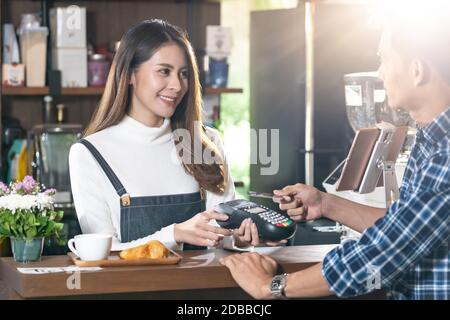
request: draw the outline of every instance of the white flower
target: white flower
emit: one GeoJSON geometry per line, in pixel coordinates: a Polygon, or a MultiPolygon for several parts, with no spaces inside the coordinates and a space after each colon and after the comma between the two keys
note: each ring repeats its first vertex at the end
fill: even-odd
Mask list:
{"type": "Polygon", "coordinates": [[[40,209],[48,208],[49,209],[53,208],[53,196],[50,196],[43,193],[39,193],[37,196],[37,203],[40,209]]]}
{"type": "Polygon", "coordinates": [[[47,208],[50,209],[53,207],[53,197],[42,193],[37,195],[23,195],[13,194],[2,196],[0,198],[0,208],[8,209],[15,213],[16,210],[31,210],[37,208],[38,210],[42,210],[47,208]]]}

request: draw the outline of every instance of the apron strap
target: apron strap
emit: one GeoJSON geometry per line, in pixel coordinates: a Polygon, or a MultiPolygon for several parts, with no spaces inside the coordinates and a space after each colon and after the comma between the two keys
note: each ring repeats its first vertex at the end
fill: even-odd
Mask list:
{"type": "Polygon", "coordinates": [[[104,171],[119,196],[121,197],[123,205],[129,205],[129,200],[130,198],[126,190],[116,175],[103,157],[97,149],[88,141],[84,139],[80,139],[78,142],[84,145],[90,151],[101,167],[104,171]]]}

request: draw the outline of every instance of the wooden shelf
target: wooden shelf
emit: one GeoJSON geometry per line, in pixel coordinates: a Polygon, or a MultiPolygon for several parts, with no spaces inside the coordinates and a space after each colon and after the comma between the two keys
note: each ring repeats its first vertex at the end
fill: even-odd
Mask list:
{"type": "MultiPolygon", "coordinates": [[[[8,87],[4,86],[2,89],[2,95],[9,96],[33,96],[46,95],[50,93],[48,87],[8,87]]],[[[88,87],[84,88],[62,88],[61,95],[100,95],[104,92],[104,87],[88,87]]],[[[244,89],[236,88],[218,88],[206,87],[204,90],[204,94],[213,94],[236,93],[242,93],[244,89]]]]}
{"type": "Polygon", "coordinates": [[[221,88],[205,87],[204,90],[204,94],[215,94],[234,93],[242,93],[243,91],[243,89],[239,88],[221,88]]]}
{"type": "MultiPolygon", "coordinates": [[[[2,95],[9,96],[33,96],[46,95],[50,93],[48,87],[5,87],[5,85],[2,89],[2,95]]],[[[88,87],[84,88],[62,88],[61,95],[100,95],[104,92],[104,87],[88,87]]]]}

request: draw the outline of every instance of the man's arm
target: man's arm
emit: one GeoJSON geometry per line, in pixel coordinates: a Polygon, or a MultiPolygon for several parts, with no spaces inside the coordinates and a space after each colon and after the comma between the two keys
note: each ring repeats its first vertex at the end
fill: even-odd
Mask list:
{"type": "Polygon", "coordinates": [[[284,291],[285,297],[297,297],[299,298],[310,297],[310,298],[327,296],[333,294],[328,284],[324,278],[322,274],[322,263],[319,263],[308,268],[294,273],[288,274],[286,281],[286,286],[284,291]]]}
{"type": "MultiPolygon", "coordinates": [[[[450,187],[440,192],[426,191],[411,197],[410,201],[400,208],[392,209],[390,213],[366,230],[358,242],[348,241],[332,250],[327,254],[322,262],[311,267],[288,275],[284,292],[287,297],[313,297],[326,296],[333,293],[341,297],[346,297],[366,294],[376,289],[371,285],[372,281],[376,276],[380,281],[380,287],[388,286],[402,273],[438,247],[449,238],[449,221],[450,187]],[[427,202],[427,206],[422,205],[427,202]]],[[[277,269],[276,263],[272,258],[255,253],[248,253],[237,255],[231,255],[221,259],[221,263],[228,267],[234,279],[244,290],[257,299],[268,299],[273,298],[269,289],[271,280],[277,269]]],[[[450,177],[445,177],[445,181],[450,181],[450,177]]]]}
{"type": "MultiPolygon", "coordinates": [[[[243,254],[236,254],[225,257],[220,260],[222,264],[228,267],[235,281],[248,293],[253,297],[257,299],[273,299],[270,289],[271,281],[277,270],[277,262],[270,257],[256,253],[245,253],[243,254]]],[[[303,270],[293,273],[287,275],[284,293],[287,297],[315,297],[332,295],[328,284],[322,274],[322,262],[303,270]]]]}
{"type": "MultiPolygon", "coordinates": [[[[420,168],[420,173],[414,182],[414,189],[408,192],[401,201],[396,202],[389,208],[389,212],[372,226],[367,228],[358,242],[348,241],[330,251],[323,260],[322,274],[329,285],[331,290],[339,296],[345,297],[365,294],[374,289],[369,285],[373,279],[378,279],[381,287],[389,287],[406,271],[436,250],[440,258],[449,251],[446,245],[450,236],[450,169],[450,157],[444,153],[437,153],[425,161],[420,168]]],[[[441,273],[440,268],[432,268],[436,274],[435,281],[429,286],[445,282],[440,281],[441,273]]]]}
{"type": "Polygon", "coordinates": [[[310,220],[325,217],[338,222],[360,232],[373,225],[377,220],[385,215],[386,210],[359,204],[327,193],[322,192],[313,187],[298,183],[298,184],[288,186],[280,190],[274,190],[274,196],[273,201],[280,204],[280,210],[287,210],[288,215],[295,221],[310,220]]]}
{"type": "Polygon", "coordinates": [[[327,218],[340,223],[359,232],[362,232],[373,225],[376,221],[384,216],[387,209],[368,206],[356,203],[328,193],[323,193],[322,197],[323,207],[323,216],[327,218]]]}

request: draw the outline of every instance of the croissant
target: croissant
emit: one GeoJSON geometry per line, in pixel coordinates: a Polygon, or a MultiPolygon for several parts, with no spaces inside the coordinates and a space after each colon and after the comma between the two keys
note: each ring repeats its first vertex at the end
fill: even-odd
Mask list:
{"type": "Polygon", "coordinates": [[[129,260],[150,259],[154,259],[167,258],[169,254],[169,250],[158,240],[151,240],[143,245],[128,249],[120,252],[120,256],[122,259],[129,260]]]}

